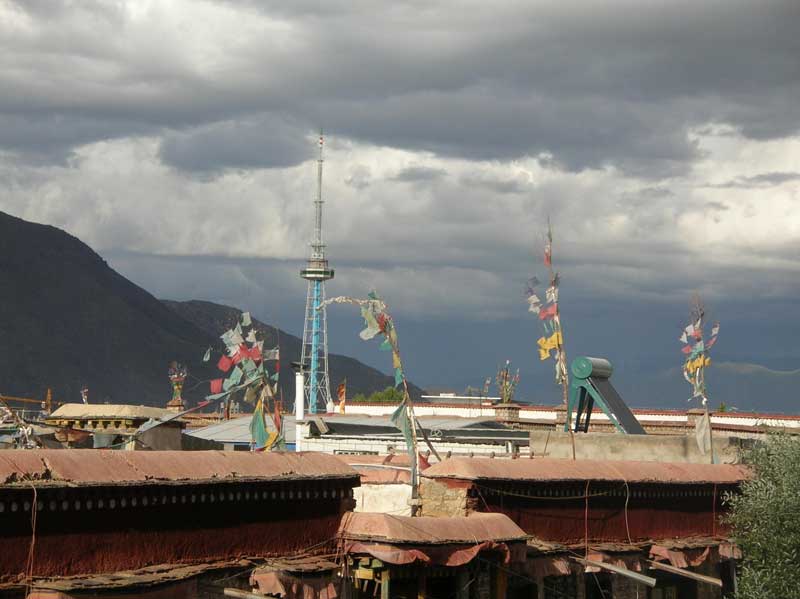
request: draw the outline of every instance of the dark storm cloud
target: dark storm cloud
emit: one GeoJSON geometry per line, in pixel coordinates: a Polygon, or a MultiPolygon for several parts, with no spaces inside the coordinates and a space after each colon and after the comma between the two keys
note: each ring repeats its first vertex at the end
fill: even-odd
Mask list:
{"type": "Polygon", "coordinates": [[[503,160],[544,153],[568,170],[613,166],[643,177],[660,177],[683,173],[698,154],[687,133],[691,127],[721,121],[757,138],[783,137],[798,131],[800,82],[799,6],[796,2],[708,2],[636,3],[620,1],[578,5],[544,2],[502,7],[396,2],[377,8],[373,3],[290,3],[227,2],[214,5],[175,5],[181,17],[165,18],[168,8],[128,10],[126,5],[42,3],[12,5],[7,27],[0,29],[0,84],[6,92],[0,100],[0,110],[16,132],[0,139],[7,150],[29,154],[36,143],[65,149],[88,141],[148,133],[165,135],[162,157],[173,166],[196,170],[297,164],[305,155],[289,137],[325,125],[333,134],[381,145],[469,158],[503,160]],[[261,144],[247,125],[265,126],[259,115],[278,111],[295,125],[261,144]],[[41,122],[50,123],[50,139],[41,139],[41,122]],[[209,35],[190,35],[204,25],[209,35]],[[181,29],[188,18],[194,29],[181,29]]]}
{"type": "Polygon", "coordinates": [[[311,154],[310,147],[305,138],[308,132],[297,126],[270,115],[260,115],[255,118],[238,121],[214,123],[210,125],[179,132],[172,132],[165,135],[160,150],[161,159],[169,165],[189,171],[220,171],[230,168],[277,168],[293,166],[308,159],[311,154]]]}

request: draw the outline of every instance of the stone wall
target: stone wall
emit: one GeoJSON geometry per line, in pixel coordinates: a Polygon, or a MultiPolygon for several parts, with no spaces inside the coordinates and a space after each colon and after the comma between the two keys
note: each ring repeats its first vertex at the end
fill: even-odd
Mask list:
{"type": "Polygon", "coordinates": [[[468,504],[467,487],[451,485],[431,479],[421,478],[420,493],[422,501],[422,515],[442,517],[453,516],[466,516],[468,511],[468,504]]]}
{"type": "MultiPolygon", "coordinates": [[[[613,460],[631,460],[661,462],[700,463],[711,463],[711,455],[701,453],[694,435],[628,435],[616,433],[578,433],[572,434],[561,431],[532,431],[530,435],[530,448],[535,456],[572,459],[574,435],[575,455],[576,459],[613,460]]],[[[740,463],[742,441],[735,437],[714,435],[713,442],[716,463],[740,463]]]]}

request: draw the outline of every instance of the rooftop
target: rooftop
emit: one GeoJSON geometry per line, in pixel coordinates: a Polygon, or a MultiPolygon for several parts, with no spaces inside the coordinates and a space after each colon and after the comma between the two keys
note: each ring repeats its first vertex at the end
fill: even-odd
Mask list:
{"type": "Polygon", "coordinates": [[[122,418],[131,419],[152,419],[156,420],[167,417],[174,416],[174,412],[165,409],[147,406],[139,406],[120,404],[95,404],[70,403],[62,405],[46,419],[50,420],[57,419],[118,419],[122,418]]]}
{"type": "Polygon", "coordinates": [[[414,517],[375,513],[358,513],[354,512],[344,515],[339,531],[339,537],[349,540],[365,540],[393,543],[432,544],[465,543],[472,545],[485,541],[526,541],[529,536],[510,519],[506,515],[497,513],[474,513],[466,517],[414,517]]]}
{"type": "Polygon", "coordinates": [[[446,478],[468,480],[564,481],[607,481],[637,483],[700,484],[708,483],[725,484],[736,484],[749,478],[749,472],[744,466],[721,464],[703,464],[627,461],[576,460],[547,458],[521,459],[451,458],[434,465],[424,471],[421,475],[428,478],[446,478]]]}
{"type": "MultiPolygon", "coordinates": [[[[186,431],[184,434],[197,438],[220,443],[227,443],[245,445],[249,445],[252,438],[250,430],[250,424],[252,420],[252,413],[247,415],[223,421],[207,426],[186,431]]],[[[291,444],[295,442],[295,423],[294,416],[283,415],[285,442],[291,444]]]]}
{"type": "Polygon", "coordinates": [[[333,455],[308,452],[280,452],[258,453],[223,451],[154,451],[140,452],[65,449],[61,450],[0,450],[0,488],[21,485],[29,486],[31,481],[48,485],[88,486],[142,484],[175,484],[183,482],[259,481],[358,478],[357,472],[333,455]]]}

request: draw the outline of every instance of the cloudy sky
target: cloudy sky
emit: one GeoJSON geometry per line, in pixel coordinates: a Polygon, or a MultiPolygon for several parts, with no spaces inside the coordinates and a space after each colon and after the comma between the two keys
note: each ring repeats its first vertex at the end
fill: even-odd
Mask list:
{"type": "MultiPolygon", "coordinates": [[[[373,286],[388,299],[395,315],[410,377],[420,384],[458,389],[478,384],[508,357],[521,368],[524,399],[555,402],[551,363],[540,363],[534,348],[541,327],[525,312],[524,281],[535,273],[544,278],[540,250],[548,216],[553,224],[555,262],[562,275],[562,309],[568,353],[609,356],[630,403],[684,405],[688,387],[679,374],[679,335],[692,291],[698,291],[723,328],[714,356],[720,365],[755,364],[777,372],[800,365],[800,35],[800,4],[795,1],[462,2],[393,1],[265,2],[0,0],[0,209],[26,219],[56,225],[86,241],[121,272],[159,297],[212,300],[238,306],[297,335],[301,332],[306,285],[298,276],[311,233],[316,129],[324,126],[327,140],[324,182],[326,240],[337,275],[327,294],[363,294],[373,286]]],[[[348,353],[388,371],[385,356],[357,339],[358,319],[344,306],[330,310],[331,350],[348,353]]]]}

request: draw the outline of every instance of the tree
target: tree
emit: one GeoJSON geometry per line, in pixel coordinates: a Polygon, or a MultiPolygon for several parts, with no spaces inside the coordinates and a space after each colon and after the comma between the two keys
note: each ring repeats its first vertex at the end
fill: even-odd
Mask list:
{"type": "Polygon", "coordinates": [[[383,403],[398,404],[403,401],[404,395],[401,391],[394,387],[387,387],[382,391],[376,392],[371,395],[370,396],[368,401],[375,403],[383,403]]]}
{"type": "Polygon", "coordinates": [[[733,529],[733,537],[743,553],[737,598],[750,599],[787,599],[800,597],[800,579],[796,574],[796,567],[800,559],[800,441],[788,435],[779,434],[769,437],[767,441],[758,445],[748,454],[747,461],[753,472],[754,478],[742,484],[741,493],[728,498],[731,509],[728,519],[733,529]]]}

